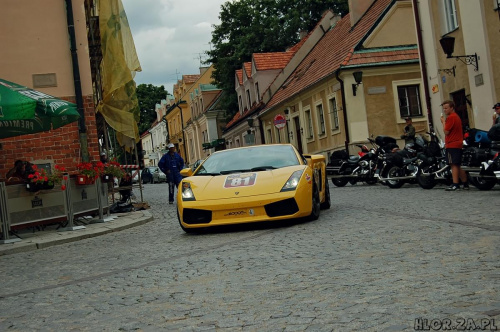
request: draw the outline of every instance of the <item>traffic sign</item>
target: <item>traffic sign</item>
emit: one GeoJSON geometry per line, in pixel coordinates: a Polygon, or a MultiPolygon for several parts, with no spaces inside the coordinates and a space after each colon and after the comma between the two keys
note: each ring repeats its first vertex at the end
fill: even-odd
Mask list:
{"type": "Polygon", "coordinates": [[[281,129],[285,127],[286,123],[286,118],[281,114],[277,114],[274,118],[274,124],[276,128],[281,129]]]}

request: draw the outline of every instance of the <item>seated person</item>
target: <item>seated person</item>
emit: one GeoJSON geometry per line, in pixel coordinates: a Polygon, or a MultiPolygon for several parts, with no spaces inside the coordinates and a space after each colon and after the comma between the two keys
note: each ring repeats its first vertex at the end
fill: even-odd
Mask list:
{"type": "Polygon", "coordinates": [[[125,189],[119,190],[119,192],[121,196],[121,201],[126,201],[130,198],[132,191],[131,189],[132,183],[132,176],[128,171],[123,178],[120,180],[119,187],[129,187],[131,188],[125,189]]]}
{"type": "Polygon", "coordinates": [[[26,164],[24,161],[20,160],[16,160],[13,168],[9,170],[7,174],[6,173],[6,178],[8,182],[15,181],[20,181],[26,179],[27,174],[26,173],[26,169],[25,171],[26,164]]]}

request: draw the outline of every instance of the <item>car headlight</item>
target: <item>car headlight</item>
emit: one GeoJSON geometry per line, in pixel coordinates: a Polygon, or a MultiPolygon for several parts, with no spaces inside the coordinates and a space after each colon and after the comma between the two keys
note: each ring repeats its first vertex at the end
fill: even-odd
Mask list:
{"type": "Polygon", "coordinates": [[[195,198],[189,182],[182,182],[181,191],[182,189],[182,197],[183,201],[193,201],[197,200],[195,198]]]}
{"type": "Polygon", "coordinates": [[[281,192],[287,191],[291,191],[295,190],[299,182],[304,170],[298,170],[293,173],[292,174],[285,184],[281,190],[281,192]]]}

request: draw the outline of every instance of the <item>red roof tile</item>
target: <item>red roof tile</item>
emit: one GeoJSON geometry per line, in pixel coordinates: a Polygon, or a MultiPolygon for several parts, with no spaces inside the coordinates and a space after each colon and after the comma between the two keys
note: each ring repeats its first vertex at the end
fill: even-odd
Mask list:
{"type": "Polygon", "coordinates": [[[243,69],[245,70],[246,74],[247,77],[251,78],[251,62],[245,62],[244,65],[243,69]]]}
{"type": "Polygon", "coordinates": [[[195,83],[200,77],[202,75],[196,74],[198,75],[184,75],[182,76],[182,80],[183,80],[185,84],[195,83]]]}
{"type": "Polygon", "coordinates": [[[367,64],[374,64],[379,63],[381,64],[391,62],[417,60],[417,62],[419,58],[418,53],[418,49],[415,47],[412,48],[391,50],[386,48],[387,49],[379,49],[371,51],[369,50],[357,53],[355,52],[345,65],[349,66],[353,66],[367,64]]]}
{"type": "Polygon", "coordinates": [[[238,79],[239,85],[242,85],[243,83],[243,70],[241,69],[237,70],[236,71],[236,75],[238,79]]]}
{"type": "Polygon", "coordinates": [[[283,69],[288,63],[295,53],[296,52],[281,52],[259,53],[254,53],[253,56],[254,62],[256,66],[257,70],[266,70],[283,69]]]}

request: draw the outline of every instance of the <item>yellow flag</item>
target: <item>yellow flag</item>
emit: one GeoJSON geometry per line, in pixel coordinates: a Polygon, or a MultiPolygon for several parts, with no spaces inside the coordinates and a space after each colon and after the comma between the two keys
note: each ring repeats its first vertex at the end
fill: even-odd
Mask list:
{"type": "Polygon", "coordinates": [[[107,122],[117,133],[117,138],[121,146],[125,146],[129,152],[132,147],[126,142],[132,139],[136,143],[140,140],[137,123],[140,119],[140,113],[136,91],[136,85],[133,79],[136,72],[141,70],[139,61],[126,15],[121,0],[99,1],[99,25],[101,37],[102,60],[101,65],[101,76],[103,92],[103,97],[96,110],[101,113],[107,122]]]}

